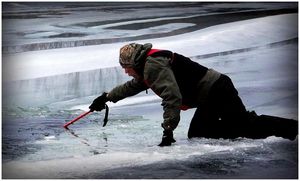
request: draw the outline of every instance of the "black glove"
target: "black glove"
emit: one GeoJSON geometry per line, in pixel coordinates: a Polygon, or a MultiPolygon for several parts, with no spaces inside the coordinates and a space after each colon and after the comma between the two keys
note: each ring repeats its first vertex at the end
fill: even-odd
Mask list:
{"type": "Polygon", "coordinates": [[[100,111],[104,109],[105,108],[105,104],[108,100],[107,97],[107,93],[104,92],[101,96],[97,97],[89,107],[90,110],[93,111],[100,111]]]}
{"type": "Polygon", "coordinates": [[[171,146],[171,144],[176,142],[176,141],[173,137],[173,131],[171,130],[164,130],[162,140],[160,144],[157,146],[162,146],[160,147],[167,146],[171,146]]]}

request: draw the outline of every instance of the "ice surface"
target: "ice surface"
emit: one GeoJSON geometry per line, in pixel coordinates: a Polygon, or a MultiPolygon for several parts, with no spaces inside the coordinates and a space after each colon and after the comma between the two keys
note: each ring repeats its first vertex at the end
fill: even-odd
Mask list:
{"type": "MultiPolygon", "coordinates": [[[[118,65],[118,49],[127,42],[93,46],[9,54],[3,55],[3,77],[4,103],[8,95],[18,96],[26,106],[15,103],[13,107],[4,107],[3,124],[3,160],[2,173],[4,178],[198,178],[298,178],[298,139],[291,141],[276,137],[256,140],[240,138],[235,140],[199,139],[187,139],[187,130],[195,109],[181,112],[181,121],[174,133],[177,142],[171,147],[161,148],[157,146],[163,133],[160,125],[163,120],[160,99],[150,90],[148,95],[145,92],[116,104],[111,104],[109,119],[106,127],[102,127],[103,112],[93,113],[70,126],[70,131],[62,130],[62,125],[87,109],[92,100],[102,92],[128,79],[118,65]],[[40,104],[40,106],[28,106],[31,102],[40,104]]],[[[261,113],[298,119],[298,53],[298,41],[285,41],[299,37],[295,23],[298,14],[286,14],[220,25],[193,32],[171,37],[143,40],[138,43],[152,42],[157,48],[166,48],[183,54],[202,64],[227,74],[231,77],[247,107],[261,113]],[[246,49],[250,47],[258,47],[248,51],[205,58],[196,58],[201,55],[238,49],[246,49]],[[275,42],[282,42],[276,46],[270,46],[275,42]]]]}

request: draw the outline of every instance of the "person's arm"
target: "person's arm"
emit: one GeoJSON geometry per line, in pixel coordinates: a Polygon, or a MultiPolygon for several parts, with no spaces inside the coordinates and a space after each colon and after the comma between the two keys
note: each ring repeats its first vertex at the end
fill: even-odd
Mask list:
{"type": "Polygon", "coordinates": [[[171,145],[171,142],[174,142],[173,135],[173,131],[177,126],[180,120],[180,108],[182,101],[182,97],[176,80],[172,70],[169,63],[169,59],[160,57],[156,58],[147,58],[150,59],[146,62],[145,67],[144,76],[147,81],[148,86],[158,95],[162,98],[162,104],[164,112],[163,115],[164,120],[162,126],[164,129],[164,135],[171,135],[172,139],[169,139],[170,142],[165,145],[159,145],[164,146],[171,145]]]}
{"type": "Polygon", "coordinates": [[[116,87],[113,89],[108,93],[104,92],[101,96],[97,97],[89,107],[91,111],[100,111],[104,109],[105,108],[105,104],[107,101],[111,101],[115,103],[118,101],[127,97],[135,95],[142,91],[147,89],[148,87],[142,82],[132,79],[132,80],[125,83],[116,87]]]}
{"type": "Polygon", "coordinates": [[[142,91],[146,90],[148,88],[144,83],[144,82],[139,81],[135,79],[133,79],[129,81],[112,89],[107,95],[107,99],[115,103],[120,100],[125,98],[128,97],[135,95],[141,92],[142,91]]]}

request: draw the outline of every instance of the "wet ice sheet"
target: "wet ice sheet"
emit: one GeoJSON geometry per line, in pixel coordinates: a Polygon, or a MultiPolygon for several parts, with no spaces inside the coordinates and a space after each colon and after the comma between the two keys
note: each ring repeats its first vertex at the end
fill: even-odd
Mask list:
{"type": "MultiPolygon", "coordinates": [[[[134,141],[127,142],[127,146],[134,147],[134,151],[123,146],[118,151],[111,147],[111,143],[120,141],[120,136],[128,138],[129,129],[139,128],[131,125],[131,128],[123,127],[114,131],[119,131],[118,138],[109,130],[105,131],[107,135],[98,133],[90,136],[97,137],[98,140],[87,140],[89,146],[78,140],[69,140],[67,145],[63,147],[65,152],[59,152],[55,159],[36,161],[13,161],[3,165],[4,171],[4,178],[228,178],[297,178],[297,141],[293,142],[279,138],[271,137],[260,140],[238,139],[234,141],[225,140],[203,139],[194,139],[189,141],[181,138],[177,138],[177,143],[171,147],[161,149],[155,145],[145,145],[145,140],[149,140],[146,130],[143,133],[142,138],[135,135],[134,141]],[[77,155],[73,152],[85,152],[85,155],[77,155]],[[67,155],[69,152],[69,157],[64,157],[60,155],[67,155]]],[[[46,155],[52,152],[46,148],[57,146],[62,140],[45,140],[34,143],[38,145],[41,145],[43,149],[35,154],[38,158],[42,154],[46,155]]],[[[84,131],[92,131],[89,128],[84,131]]],[[[147,144],[152,143],[148,141],[147,144]]]]}
{"type": "MultiPolygon", "coordinates": [[[[13,153],[22,154],[10,161],[4,160],[3,169],[3,178],[176,178],[213,178],[295,178],[297,174],[297,160],[298,140],[291,141],[275,137],[257,140],[247,139],[226,140],[206,139],[197,139],[187,140],[186,135],[189,122],[194,110],[190,110],[182,113],[182,120],[175,132],[176,143],[171,147],[161,148],[156,146],[161,136],[161,130],[160,126],[162,111],[158,102],[153,104],[124,106],[112,108],[107,126],[103,129],[102,124],[103,113],[94,113],[74,124],[70,128],[74,135],[60,127],[67,120],[80,113],[79,109],[68,112],[62,111],[56,116],[51,112],[42,114],[46,117],[37,116],[33,119],[24,121],[23,125],[18,124],[14,127],[24,139],[21,143],[29,145],[31,150],[25,150],[22,144],[16,145],[13,153]]],[[[11,138],[10,134],[15,134],[5,126],[5,135],[11,138]]],[[[11,143],[17,143],[13,139],[11,143]]]]}

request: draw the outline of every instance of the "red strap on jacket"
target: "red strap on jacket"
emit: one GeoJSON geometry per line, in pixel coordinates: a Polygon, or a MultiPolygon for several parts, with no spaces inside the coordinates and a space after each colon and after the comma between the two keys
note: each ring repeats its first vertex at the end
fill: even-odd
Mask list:
{"type": "Polygon", "coordinates": [[[190,107],[186,105],[181,105],[180,108],[182,111],[186,111],[186,110],[190,109],[190,107]]]}
{"type": "Polygon", "coordinates": [[[151,49],[147,54],[147,56],[150,56],[155,53],[161,51],[160,49],[151,49]]]}
{"type": "MultiPolygon", "coordinates": [[[[151,56],[153,54],[157,52],[161,51],[163,50],[157,49],[151,49],[147,54],[147,56],[151,56]]],[[[190,108],[190,107],[185,105],[181,105],[180,108],[180,109],[184,111],[190,108]]],[[[144,80],[144,82],[150,89],[150,85],[147,80],[144,80]]],[[[160,96],[157,92],[156,94],[159,96],[160,96]]]]}

